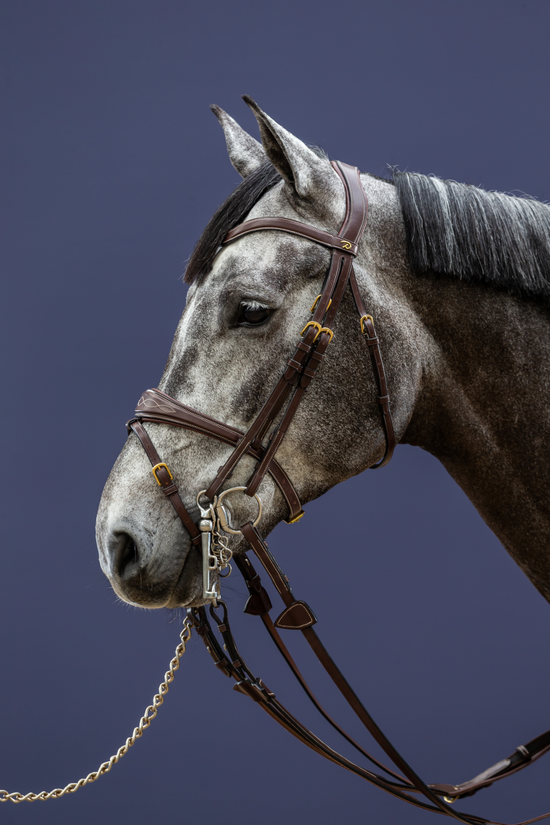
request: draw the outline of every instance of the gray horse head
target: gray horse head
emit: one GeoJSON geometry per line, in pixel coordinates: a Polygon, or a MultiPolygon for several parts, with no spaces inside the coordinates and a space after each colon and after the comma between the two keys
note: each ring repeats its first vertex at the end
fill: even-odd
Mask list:
{"type": "MultiPolygon", "coordinates": [[[[449,195],[442,181],[406,175],[397,184],[364,174],[360,177],[369,202],[369,218],[354,267],[364,304],[374,318],[383,349],[397,439],[422,446],[440,458],[545,597],[550,598],[550,560],[543,537],[550,520],[546,498],[541,504],[540,477],[518,476],[535,445],[524,445],[522,430],[534,416],[538,422],[537,438],[548,438],[548,380],[541,394],[524,395],[533,381],[533,358],[548,371],[546,281],[539,287],[514,273],[510,280],[493,286],[486,265],[444,226],[458,210],[462,226],[470,226],[464,217],[470,208],[478,247],[487,193],[475,190],[482,206],[468,206],[470,193],[449,195]],[[512,422],[507,409],[510,374],[517,380],[517,399],[512,422]],[[429,208],[436,202],[442,219],[430,237],[429,208]],[[428,251],[414,274],[408,261],[419,247],[428,251]],[[536,519],[529,536],[517,527],[519,517],[536,519]],[[517,331],[528,327],[530,342],[518,341],[517,331]],[[475,265],[459,268],[470,257],[475,265]]],[[[250,137],[223,110],[213,107],[225,133],[230,160],[245,180],[211,220],[190,261],[185,279],[192,284],[159,388],[177,400],[245,432],[279,378],[301,332],[329,265],[330,252],[306,239],[275,231],[247,235],[220,249],[226,231],[241,220],[270,216],[290,218],[336,235],[345,214],[345,188],[326,156],[293,136],[247,99],[259,123],[262,144],[250,137]]],[[[346,294],[334,325],[334,337],[319,373],[309,388],[276,457],[305,503],[339,482],[373,465],[384,454],[385,442],[373,373],[350,294],[346,294]]],[[[159,493],[148,459],[134,435],[130,436],[108,479],[97,515],[97,537],[102,567],[120,598],[147,608],[201,604],[201,558],[167,499],[159,493]]],[[[197,494],[209,486],[232,449],[202,434],[149,422],[144,427],[177,480],[184,505],[198,519],[197,494]]],[[[265,535],[288,514],[287,503],[268,474],[259,488],[263,506],[260,530],[265,535]]],[[[256,516],[254,500],[242,496],[227,502],[236,524],[256,516]]],[[[225,487],[244,485],[254,469],[254,459],[244,456],[225,487]]],[[[530,220],[504,202],[491,211],[501,223],[530,220]]],[[[550,239],[545,208],[533,215],[550,239]]],[[[528,253],[513,251],[509,242],[502,255],[508,261],[528,253]]],[[[232,551],[243,549],[235,537],[232,551]]]]}

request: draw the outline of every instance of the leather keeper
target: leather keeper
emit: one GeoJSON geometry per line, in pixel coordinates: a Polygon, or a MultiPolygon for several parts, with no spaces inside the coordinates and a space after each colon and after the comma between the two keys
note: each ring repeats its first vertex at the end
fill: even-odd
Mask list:
{"type": "MultiPolygon", "coordinates": [[[[231,672],[229,666],[229,661],[225,658],[218,659],[216,652],[210,644],[206,644],[207,650],[210,654],[217,668],[225,675],[229,677],[231,676],[231,672]]],[[[199,635],[207,635],[206,633],[199,635]]]]}
{"type": "Polygon", "coordinates": [[[289,359],[288,363],[287,361],[288,366],[296,370],[296,371],[300,371],[302,369],[302,365],[298,362],[293,359],[289,359]]]}
{"type": "Polygon", "coordinates": [[[178,490],[177,486],[173,483],[172,483],[166,486],[162,486],[162,489],[165,495],[169,496],[174,494],[178,492],[178,490]]]}
{"type": "Polygon", "coordinates": [[[215,661],[216,666],[222,673],[228,677],[231,677],[231,672],[229,669],[229,663],[225,658],[219,661],[215,661]]]}
{"type": "Polygon", "coordinates": [[[308,364],[316,365],[313,367],[315,370],[322,361],[324,357],[324,352],[320,352],[316,350],[312,354],[308,364]]]}
{"type": "Polygon", "coordinates": [[[260,575],[256,573],[252,578],[245,580],[248,589],[250,594],[256,593],[260,592],[262,588],[260,575]]]}
{"type": "Polygon", "coordinates": [[[263,702],[267,702],[267,698],[258,686],[246,680],[243,680],[233,685],[233,689],[241,693],[250,697],[254,701],[258,703],[263,702]]]}
{"type": "Polygon", "coordinates": [[[302,368],[302,365],[300,364],[296,367],[290,364],[289,365],[284,374],[284,379],[289,382],[293,381],[296,377],[299,372],[302,368]]]}

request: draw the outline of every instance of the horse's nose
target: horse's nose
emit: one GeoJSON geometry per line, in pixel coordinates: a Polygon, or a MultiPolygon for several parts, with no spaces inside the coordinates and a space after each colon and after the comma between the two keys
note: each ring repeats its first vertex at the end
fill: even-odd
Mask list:
{"type": "MultiPolygon", "coordinates": [[[[175,607],[195,597],[197,573],[202,570],[202,560],[198,553],[192,553],[191,565],[186,565],[190,554],[190,544],[179,526],[175,538],[168,536],[171,540],[156,546],[129,524],[125,524],[106,532],[102,552],[105,569],[115,592],[123,600],[129,603],[149,608],[175,607]]],[[[202,588],[202,576],[198,577],[202,588]]]]}
{"type": "Polygon", "coordinates": [[[138,545],[132,536],[125,532],[120,532],[113,535],[111,541],[111,553],[113,561],[113,573],[120,582],[127,582],[135,576],[139,569],[140,565],[138,545]]]}

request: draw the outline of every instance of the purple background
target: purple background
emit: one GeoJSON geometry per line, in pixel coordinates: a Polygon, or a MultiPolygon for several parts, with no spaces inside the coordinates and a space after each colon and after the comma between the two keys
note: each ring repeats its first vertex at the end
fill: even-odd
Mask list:
{"type": "MultiPolygon", "coordinates": [[[[254,119],[238,95],[248,92],[278,121],[305,140],[322,145],[332,156],[380,175],[387,164],[550,200],[548,98],[550,5],[547,0],[280,0],[276,3],[166,0],[3,0],[0,8],[3,85],[4,194],[1,321],[2,443],[1,728],[0,787],[24,792],[60,786],[93,770],[122,744],[157,688],[177,641],[179,625],[170,612],[144,612],[118,604],[97,564],[93,521],[104,481],[125,439],[124,425],[141,391],[159,380],[185,297],[180,277],[187,256],[210,215],[238,182],[208,104],[216,102],[257,135],[254,119]]],[[[270,540],[298,595],[309,601],[319,616],[319,632],[379,723],[427,781],[465,781],[548,727],[550,611],[437,461],[419,450],[402,447],[388,469],[354,479],[307,507],[307,516],[297,527],[279,526],[270,540]]],[[[178,822],[330,825],[358,820],[383,825],[425,823],[431,815],[404,805],[306,750],[237,692],[214,668],[199,640],[194,639],[159,717],[137,746],[108,777],[62,801],[2,807],[6,823],[157,823],[172,817],[178,822]]],[[[240,643],[254,667],[289,705],[331,743],[336,741],[304,706],[304,700],[261,634],[257,620],[240,615],[244,588],[235,576],[226,592],[240,643]]],[[[464,809],[511,822],[550,809],[548,756],[525,772],[461,804],[464,809]]],[[[324,699],[362,737],[299,639],[290,640],[324,699]]]]}

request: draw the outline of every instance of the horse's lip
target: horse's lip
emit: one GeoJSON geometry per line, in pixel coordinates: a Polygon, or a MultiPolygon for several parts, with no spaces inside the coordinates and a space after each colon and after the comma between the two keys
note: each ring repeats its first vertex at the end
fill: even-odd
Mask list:
{"type": "Polygon", "coordinates": [[[184,557],[180,571],[167,599],[165,607],[166,605],[168,607],[177,606],[172,604],[173,598],[177,592],[180,585],[186,569],[186,564],[188,560],[191,550],[191,545],[188,550],[184,557]]]}
{"type": "Polygon", "coordinates": [[[198,597],[199,593],[194,593],[189,596],[185,592],[186,587],[187,589],[189,583],[184,581],[188,568],[189,559],[194,555],[193,551],[196,546],[191,543],[186,553],[179,573],[175,583],[167,599],[165,606],[169,608],[186,607],[190,602],[194,602],[198,597]],[[184,601],[181,597],[185,595],[188,596],[184,601]]]}

